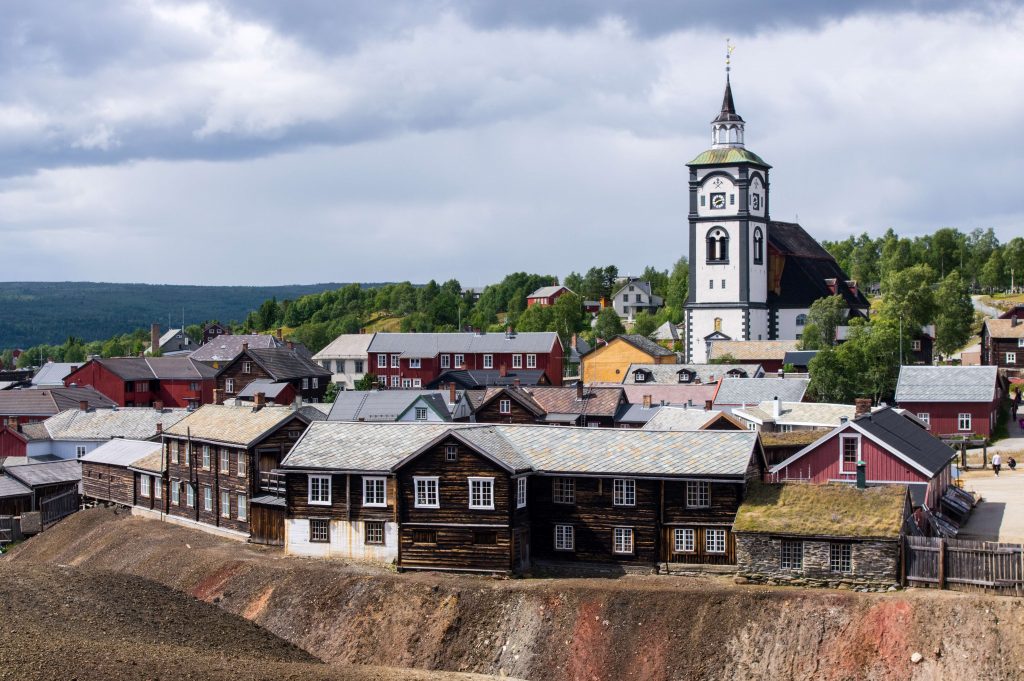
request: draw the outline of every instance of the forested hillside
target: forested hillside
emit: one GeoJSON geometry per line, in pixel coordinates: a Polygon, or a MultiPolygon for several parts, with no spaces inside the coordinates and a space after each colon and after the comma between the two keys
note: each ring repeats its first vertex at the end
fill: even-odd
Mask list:
{"type": "Polygon", "coordinates": [[[158,322],[165,328],[170,314],[172,323],[180,326],[183,309],[187,324],[212,319],[241,321],[265,300],[270,298],[287,299],[340,287],[338,283],[278,286],[198,286],[71,282],[0,282],[0,348],[27,347],[43,343],[58,344],[73,336],[88,341],[104,339],[158,322]]]}

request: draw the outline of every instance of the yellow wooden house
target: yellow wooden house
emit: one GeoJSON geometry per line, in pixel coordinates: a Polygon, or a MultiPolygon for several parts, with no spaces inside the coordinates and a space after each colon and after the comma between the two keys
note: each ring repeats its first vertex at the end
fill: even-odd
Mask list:
{"type": "Polygon", "coordinates": [[[644,336],[633,334],[616,336],[606,344],[599,345],[581,357],[582,368],[581,376],[584,383],[589,384],[601,382],[614,383],[622,383],[631,364],[677,364],[677,357],[675,353],[644,336]]]}

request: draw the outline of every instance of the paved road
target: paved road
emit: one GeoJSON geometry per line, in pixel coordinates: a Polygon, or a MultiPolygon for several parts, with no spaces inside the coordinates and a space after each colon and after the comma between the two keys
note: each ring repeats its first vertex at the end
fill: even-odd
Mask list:
{"type": "Polygon", "coordinates": [[[981,313],[990,317],[998,317],[1003,311],[995,307],[986,304],[980,301],[981,295],[972,295],[971,297],[974,308],[981,313]]]}
{"type": "Polygon", "coordinates": [[[1019,465],[1016,471],[1003,471],[997,478],[991,470],[969,472],[965,474],[965,488],[981,494],[982,499],[958,534],[959,538],[1009,542],[1024,542],[1024,470],[1019,465]]]}

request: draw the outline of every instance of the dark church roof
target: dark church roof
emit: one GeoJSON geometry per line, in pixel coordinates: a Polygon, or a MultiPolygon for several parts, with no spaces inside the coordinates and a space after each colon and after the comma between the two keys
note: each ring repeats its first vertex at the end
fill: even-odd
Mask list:
{"type": "Polygon", "coordinates": [[[832,256],[798,224],[772,221],[768,230],[770,250],[785,257],[777,288],[774,281],[769,281],[769,305],[778,308],[808,308],[814,300],[834,294],[827,282],[834,280],[836,294],[841,295],[850,308],[867,310],[870,304],[858,286],[852,289],[845,284],[849,278],[832,256]]]}
{"type": "Polygon", "coordinates": [[[731,84],[727,75],[727,81],[723,98],[722,108],[720,114],[715,118],[713,122],[743,122],[743,119],[736,112],[731,89],[731,84]]]}

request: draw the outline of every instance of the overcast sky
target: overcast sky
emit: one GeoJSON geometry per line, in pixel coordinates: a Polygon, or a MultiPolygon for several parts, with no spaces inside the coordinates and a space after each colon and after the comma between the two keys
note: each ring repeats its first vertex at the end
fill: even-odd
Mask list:
{"type": "Polygon", "coordinates": [[[746,145],[772,164],[772,218],[798,221],[820,240],[862,232],[922,234],[943,226],[994,228],[1003,241],[1023,233],[1024,9],[1015,3],[806,0],[711,2],[572,0],[457,0],[363,1],[261,0],[185,3],[154,1],[0,0],[0,279],[133,281],[154,283],[255,284],[447,279],[480,286],[517,270],[560,275],[607,263],[636,274],[647,264],[667,269],[687,249],[687,162],[710,145],[710,125],[721,103],[725,37],[735,42],[732,78],[737,110],[747,121],[746,145]]]}

